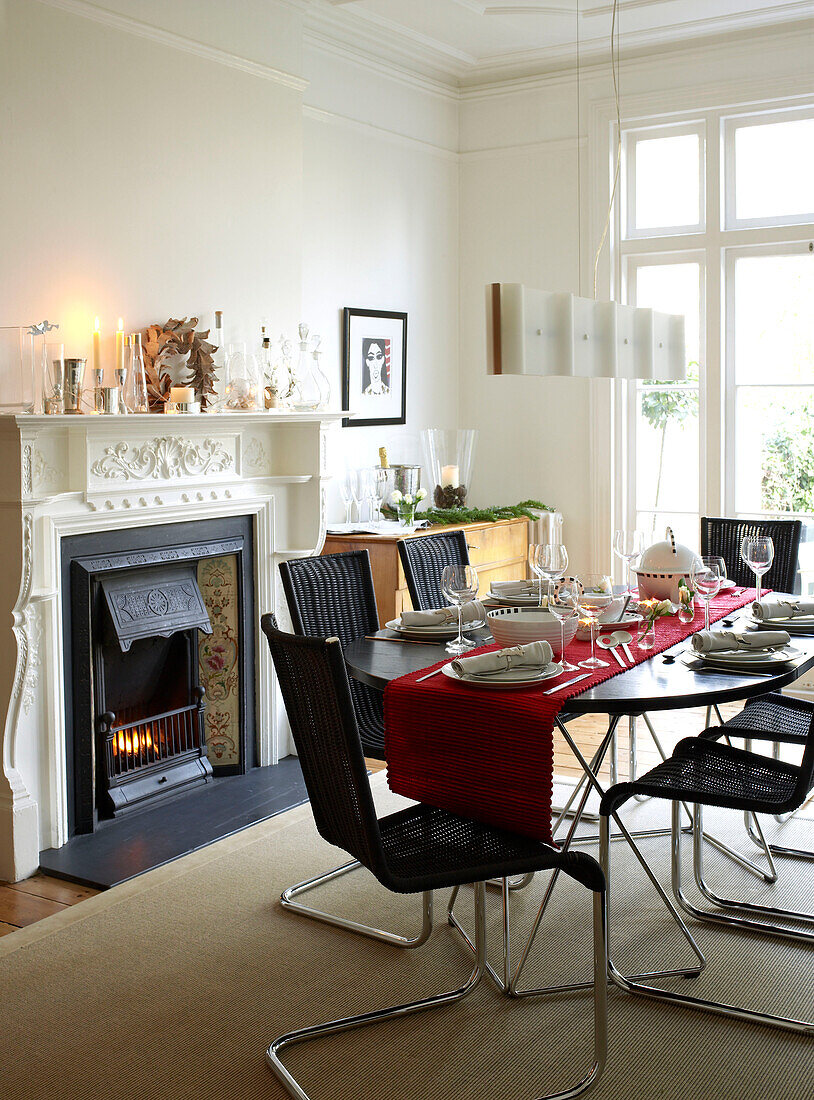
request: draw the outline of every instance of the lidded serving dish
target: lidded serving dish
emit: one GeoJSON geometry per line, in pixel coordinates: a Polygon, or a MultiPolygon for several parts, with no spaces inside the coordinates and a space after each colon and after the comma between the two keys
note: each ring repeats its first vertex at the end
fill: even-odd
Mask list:
{"type": "Polygon", "coordinates": [[[637,575],[640,598],[678,601],[679,582],[684,578],[689,582],[692,567],[698,555],[687,546],[676,542],[672,529],[667,526],[665,540],[653,544],[644,551],[634,571],[637,575]]]}

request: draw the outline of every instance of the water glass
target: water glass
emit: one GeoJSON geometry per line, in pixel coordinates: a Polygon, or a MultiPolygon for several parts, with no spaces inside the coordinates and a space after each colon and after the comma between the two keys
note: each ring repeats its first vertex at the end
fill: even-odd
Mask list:
{"type": "Polygon", "coordinates": [[[563,671],[568,672],[577,671],[577,666],[567,661],[565,656],[564,623],[578,614],[579,592],[579,586],[575,580],[564,580],[559,585],[549,600],[548,609],[560,623],[561,639],[561,654],[560,659],[563,671]]]}
{"type": "Polygon", "coordinates": [[[694,560],[691,572],[691,581],[694,591],[700,596],[704,603],[705,630],[710,630],[710,602],[719,593],[722,581],[726,575],[726,568],[722,559],[717,556],[705,556],[694,560]]]}
{"type": "Polygon", "coordinates": [[[539,567],[542,574],[547,578],[548,586],[548,600],[551,601],[552,589],[552,581],[562,578],[565,574],[568,566],[568,553],[563,543],[550,543],[542,546],[542,550],[539,559],[539,567]]]}
{"type": "Polygon", "coordinates": [[[754,537],[745,537],[741,544],[741,559],[755,572],[756,584],[756,600],[760,600],[762,592],[761,578],[771,567],[774,555],[773,538],[766,536],[756,536],[754,537]]]}
{"type": "Polygon", "coordinates": [[[458,608],[458,637],[446,644],[446,652],[457,655],[475,647],[478,643],[463,637],[462,612],[463,605],[475,599],[479,590],[479,581],[476,569],[470,565],[452,565],[444,567],[441,576],[441,588],[445,597],[458,608]]]}
{"type": "Polygon", "coordinates": [[[540,565],[543,555],[544,546],[541,544],[530,543],[528,549],[528,562],[531,572],[537,579],[537,585],[539,597],[538,606],[542,606],[542,578],[543,574],[540,565]]]}
{"type": "Polygon", "coordinates": [[[579,663],[579,667],[593,670],[603,667],[608,667],[608,663],[596,657],[595,648],[596,627],[601,614],[613,600],[612,583],[610,576],[597,574],[581,574],[578,580],[580,586],[579,601],[579,609],[590,621],[591,657],[579,663]]]}
{"type": "Polygon", "coordinates": [[[618,529],[614,533],[613,551],[618,557],[625,562],[625,573],[628,593],[634,592],[631,582],[632,563],[643,554],[645,541],[643,531],[618,529]]]}

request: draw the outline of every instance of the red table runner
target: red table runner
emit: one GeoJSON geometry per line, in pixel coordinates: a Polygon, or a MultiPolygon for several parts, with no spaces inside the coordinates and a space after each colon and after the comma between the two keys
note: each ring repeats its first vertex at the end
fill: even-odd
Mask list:
{"type": "MultiPolygon", "coordinates": [[[[624,671],[600,649],[598,655],[609,660],[608,667],[595,670],[589,678],[550,696],[540,687],[502,690],[457,683],[442,674],[418,683],[419,677],[449,661],[449,656],[427,668],[389,682],[384,694],[385,750],[389,787],[403,796],[551,843],[551,806],[553,791],[553,730],[556,716],[571,698],[624,671]]],[[[703,612],[697,608],[694,620],[686,625],[673,616],[657,620],[655,648],[643,652],[634,643],[629,647],[637,665],[703,629],[703,612]]],[[[732,596],[722,594],[712,602],[710,618],[713,623],[751,602],[756,595],[753,588],[732,596]]],[[[567,655],[573,665],[590,656],[590,643],[575,640],[568,646],[567,655]]],[[[573,671],[545,681],[546,689],[579,674],[573,671]]],[[[501,647],[494,644],[471,652],[487,652],[501,647]]]]}

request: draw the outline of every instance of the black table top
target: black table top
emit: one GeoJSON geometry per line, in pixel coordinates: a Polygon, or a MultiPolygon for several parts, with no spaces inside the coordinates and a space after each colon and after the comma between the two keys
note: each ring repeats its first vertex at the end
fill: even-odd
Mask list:
{"type": "MultiPolygon", "coordinates": [[[[760,675],[714,670],[703,671],[695,660],[688,666],[680,657],[671,662],[664,659],[689,649],[689,641],[685,640],[650,659],[566,701],[568,714],[585,713],[624,714],[712,705],[761,695],[785,687],[814,666],[814,636],[794,636],[790,643],[804,655],[781,672],[760,675]]],[[[451,658],[445,653],[443,645],[358,639],[345,648],[344,652],[350,675],[382,692],[390,680],[451,658]]],[[[470,635],[486,645],[492,640],[488,630],[470,635]]],[[[395,638],[393,632],[381,629],[375,638],[395,638]]]]}

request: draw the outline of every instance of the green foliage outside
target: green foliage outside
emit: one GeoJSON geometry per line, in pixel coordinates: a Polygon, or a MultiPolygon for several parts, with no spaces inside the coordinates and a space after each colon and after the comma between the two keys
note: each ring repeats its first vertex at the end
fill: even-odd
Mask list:
{"type": "Polygon", "coordinates": [[[814,513],[814,397],[810,397],[799,403],[791,399],[784,400],[775,398],[771,405],[771,419],[774,425],[762,438],[762,456],[761,509],[770,512],[793,512],[814,513]]]}
{"type": "MultiPolygon", "coordinates": [[[[682,427],[688,419],[697,418],[699,406],[697,389],[687,389],[685,383],[673,382],[661,382],[646,380],[643,385],[641,393],[641,413],[653,429],[661,433],[655,495],[653,510],[657,511],[659,507],[667,429],[671,423],[682,427]],[[657,385],[658,389],[648,389],[657,385]],[[670,389],[662,389],[666,385],[670,389]]],[[[698,384],[700,366],[696,361],[688,363],[687,382],[698,384]]]]}

